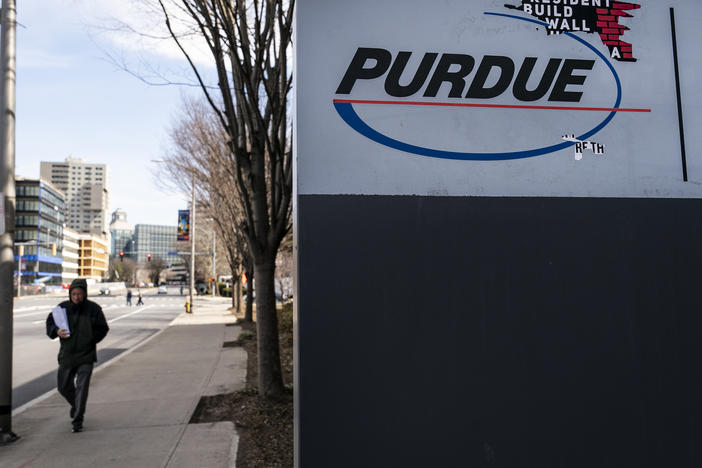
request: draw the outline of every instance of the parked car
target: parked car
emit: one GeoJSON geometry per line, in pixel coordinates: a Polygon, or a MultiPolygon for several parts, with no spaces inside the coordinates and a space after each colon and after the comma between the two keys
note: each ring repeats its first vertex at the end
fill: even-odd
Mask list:
{"type": "Polygon", "coordinates": [[[113,283],[107,283],[101,286],[99,290],[100,295],[123,295],[125,292],[125,287],[124,283],[115,282],[113,283]]]}
{"type": "Polygon", "coordinates": [[[167,294],[168,292],[168,288],[165,286],[159,286],[157,290],[157,294],[167,294]]]}
{"type": "Polygon", "coordinates": [[[100,288],[100,294],[103,295],[110,295],[111,293],[111,287],[109,286],[104,286],[100,288]]]}

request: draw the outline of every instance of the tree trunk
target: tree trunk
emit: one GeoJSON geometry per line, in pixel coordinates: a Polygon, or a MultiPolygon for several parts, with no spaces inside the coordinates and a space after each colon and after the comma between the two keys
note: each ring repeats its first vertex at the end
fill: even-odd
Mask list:
{"type": "Polygon", "coordinates": [[[259,396],[274,397],[282,394],[284,390],[280,361],[278,327],[274,286],[274,273],[275,269],[274,256],[270,256],[271,258],[255,265],[256,291],[258,364],[259,396]]]}
{"type": "Polygon", "coordinates": [[[240,311],[241,305],[241,289],[240,280],[237,276],[233,276],[232,301],[232,306],[238,315],[240,311]]]}

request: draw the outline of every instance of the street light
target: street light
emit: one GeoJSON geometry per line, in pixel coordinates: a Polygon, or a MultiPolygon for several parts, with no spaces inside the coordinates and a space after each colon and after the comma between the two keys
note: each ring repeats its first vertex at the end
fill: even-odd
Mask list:
{"type": "MultiPolygon", "coordinates": [[[[194,285],[195,267],[194,269],[195,261],[195,176],[191,175],[191,194],[190,225],[190,230],[189,234],[191,246],[190,271],[189,292],[189,300],[190,308],[185,310],[192,313],[193,307],[193,297],[194,285]]],[[[160,163],[168,163],[164,160],[156,160],[152,159],[151,162],[160,163]]]]}
{"type": "Polygon", "coordinates": [[[15,441],[19,438],[12,430],[12,364],[13,342],[13,294],[14,246],[15,220],[14,215],[15,199],[15,97],[16,59],[16,0],[2,0],[0,36],[0,195],[2,204],[3,228],[0,232],[0,446],[15,441]]]}

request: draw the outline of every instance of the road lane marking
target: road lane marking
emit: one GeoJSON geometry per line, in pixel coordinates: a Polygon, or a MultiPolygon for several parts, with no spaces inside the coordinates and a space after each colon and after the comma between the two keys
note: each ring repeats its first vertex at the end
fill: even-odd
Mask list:
{"type": "Polygon", "coordinates": [[[53,307],[51,306],[35,306],[33,307],[29,307],[18,309],[14,309],[14,313],[13,318],[19,318],[35,315],[43,313],[47,313],[48,314],[53,307]],[[20,313],[16,312],[31,311],[29,310],[33,310],[37,312],[20,313]]]}
{"type": "Polygon", "coordinates": [[[51,308],[48,308],[45,310],[31,313],[21,314],[14,315],[14,318],[21,318],[35,315],[42,314],[49,314],[51,310],[51,308]]]}
{"type": "Polygon", "coordinates": [[[151,306],[144,306],[134,311],[117,317],[108,321],[107,323],[109,324],[122,319],[138,313],[149,308],[154,306],[149,305],[151,306]]]}

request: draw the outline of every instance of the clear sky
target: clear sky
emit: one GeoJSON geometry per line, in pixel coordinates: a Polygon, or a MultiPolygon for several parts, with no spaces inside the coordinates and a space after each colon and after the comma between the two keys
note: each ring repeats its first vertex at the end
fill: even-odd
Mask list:
{"type": "Polygon", "coordinates": [[[146,76],[153,65],[175,80],[177,69],[184,76],[185,64],[174,49],[164,41],[151,43],[130,32],[111,31],[116,19],[155,32],[158,19],[152,16],[150,22],[137,3],[127,0],[18,0],[16,118],[16,175],[38,179],[40,161],[63,161],[68,155],[91,163],[106,164],[109,171],[110,213],[118,208],[126,210],[129,224],[176,224],[178,209],[185,208],[190,194],[160,189],[156,181],[158,164],[149,161],[162,158],[168,147],[168,129],[180,106],[182,93],[199,94],[199,89],[174,85],[162,86],[148,85],[120,68],[115,62],[124,60],[138,74],[146,76]]]}

